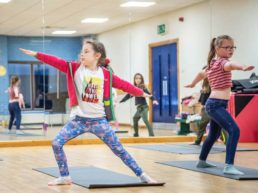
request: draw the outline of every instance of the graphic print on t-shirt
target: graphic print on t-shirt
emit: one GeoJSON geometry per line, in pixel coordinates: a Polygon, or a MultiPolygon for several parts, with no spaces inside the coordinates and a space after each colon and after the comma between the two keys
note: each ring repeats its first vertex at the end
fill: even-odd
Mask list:
{"type": "Polygon", "coordinates": [[[83,81],[83,90],[81,96],[82,101],[92,103],[98,103],[99,101],[99,100],[98,96],[100,95],[100,91],[101,79],[96,77],[85,77],[83,81]]]}

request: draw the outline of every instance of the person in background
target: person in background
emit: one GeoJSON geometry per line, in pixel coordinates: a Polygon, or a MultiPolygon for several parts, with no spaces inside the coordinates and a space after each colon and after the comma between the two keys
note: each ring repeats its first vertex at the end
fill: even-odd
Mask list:
{"type": "Polygon", "coordinates": [[[21,108],[24,108],[25,106],[23,96],[20,92],[20,84],[21,82],[19,77],[17,76],[12,76],[10,82],[10,86],[7,91],[9,95],[9,101],[8,108],[10,116],[8,128],[8,133],[11,133],[11,130],[15,119],[16,130],[16,134],[22,134],[24,133],[20,130],[21,120],[21,108]]]}
{"type": "MultiPolygon", "coordinates": [[[[195,142],[191,144],[193,145],[200,145],[205,132],[206,132],[206,129],[210,121],[210,118],[205,109],[205,104],[207,100],[209,97],[211,91],[208,80],[206,77],[203,81],[202,86],[202,88],[200,92],[201,93],[200,96],[199,101],[201,105],[202,105],[200,114],[201,118],[200,122],[197,122],[197,136],[195,142]]],[[[217,137],[225,144],[227,143],[227,139],[228,135],[226,131],[222,128],[221,131],[220,135],[217,137]]]]}
{"type": "MultiPolygon", "coordinates": [[[[139,135],[138,121],[142,118],[148,130],[149,136],[154,136],[154,134],[153,129],[148,120],[148,110],[149,108],[147,103],[145,97],[137,96],[135,98],[135,103],[137,110],[133,117],[134,136],[134,137],[138,137],[139,135]]],[[[134,76],[134,85],[139,88],[143,90],[146,93],[150,94],[144,83],[144,79],[142,74],[138,73],[137,72],[134,76]]],[[[122,103],[133,97],[132,95],[128,94],[119,102],[122,103]]],[[[158,102],[151,97],[150,99],[152,99],[154,105],[158,105],[158,102]]]]}
{"type": "Polygon", "coordinates": [[[206,77],[203,81],[202,85],[201,94],[199,100],[202,106],[200,114],[201,116],[201,118],[200,122],[197,123],[197,136],[195,142],[194,141],[193,145],[200,145],[203,136],[206,130],[206,128],[208,124],[210,121],[210,119],[206,111],[205,110],[205,104],[210,94],[210,88],[209,83],[207,78],[206,77]]]}

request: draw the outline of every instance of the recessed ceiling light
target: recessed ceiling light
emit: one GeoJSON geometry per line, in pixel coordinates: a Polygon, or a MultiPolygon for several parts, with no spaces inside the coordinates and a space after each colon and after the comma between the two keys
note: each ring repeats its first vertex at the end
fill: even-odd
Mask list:
{"type": "Polygon", "coordinates": [[[120,7],[148,7],[156,4],[156,2],[146,2],[132,1],[128,1],[128,2],[121,4],[120,7]]]}
{"type": "Polygon", "coordinates": [[[108,18],[86,18],[81,21],[83,23],[103,23],[109,20],[108,18]]]}
{"type": "Polygon", "coordinates": [[[52,32],[52,34],[63,35],[67,35],[76,33],[76,31],[75,30],[71,31],[65,30],[59,30],[52,32]]]}
{"type": "Polygon", "coordinates": [[[0,0],[0,3],[8,3],[12,0],[0,0]]]}

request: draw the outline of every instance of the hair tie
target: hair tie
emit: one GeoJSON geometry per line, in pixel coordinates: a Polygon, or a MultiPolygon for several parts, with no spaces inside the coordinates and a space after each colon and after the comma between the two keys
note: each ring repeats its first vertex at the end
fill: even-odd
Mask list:
{"type": "Polygon", "coordinates": [[[110,59],[106,58],[104,63],[107,65],[110,63],[110,59]]]}

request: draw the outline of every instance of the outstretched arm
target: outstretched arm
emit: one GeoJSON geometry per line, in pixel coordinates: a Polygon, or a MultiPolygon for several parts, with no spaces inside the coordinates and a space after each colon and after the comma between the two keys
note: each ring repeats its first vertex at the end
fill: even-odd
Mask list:
{"type": "Polygon", "coordinates": [[[195,85],[206,77],[206,74],[205,69],[199,72],[191,83],[185,86],[187,88],[191,88],[195,87],[195,85]]]}
{"type": "Polygon", "coordinates": [[[112,85],[113,87],[121,90],[130,94],[134,96],[143,97],[151,97],[152,95],[146,93],[141,89],[133,85],[127,81],[124,80],[113,74],[112,77],[112,85]]]}
{"type": "Polygon", "coordinates": [[[126,101],[134,96],[131,96],[133,95],[127,94],[121,99],[120,103],[126,102],[126,101]]]}
{"type": "Polygon", "coordinates": [[[224,66],[224,70],[226,71],[239,70],[246,71],[250,71],[254,69],[254,66],[250,65],[243,65],[237,62],[235,62],[229,61],[231,62],[227,62],[224,66]]]}
{"type": "Polygon", "coordinates": [[[37,53],[37,52],[31,50],[27,50],[22,48],[19,48],[20,50],[21,51],[25,54],[29,56],[36,57],[37,53]]]}
{"type": "Polygon", "coordinates": [[[68,62],[63,59],[50,55],[38,52],[32,51],[33,50],[28,50],[20,48],[21,51],[25,54],[30,56],[35,57],[39,60],[54,67],[63,72],[66,73],[68,68],[68,62]]]}
{"type": "Polygon", "coordinates": [[[144,88],[143,91],[151,96],[150,98],[152,101],[154,105],[158,105],[159,104],[157,100],[155,99],[153,95],[151,95],[151,94],[147,88],[144,88]]]}

